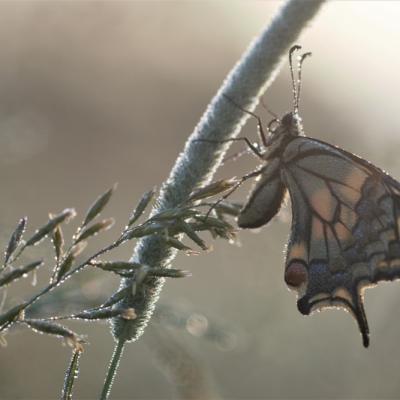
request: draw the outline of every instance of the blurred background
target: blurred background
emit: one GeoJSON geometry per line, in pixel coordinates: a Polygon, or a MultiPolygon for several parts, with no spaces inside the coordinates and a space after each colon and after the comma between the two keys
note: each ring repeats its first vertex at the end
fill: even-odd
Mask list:
{"type": "MultiPolygon", "coordinates": [[[[144,191],[161,184],[214,93],[246,47],[279,8],[281,2],[168,2],[4,1],[0,3],[0,175],[1,188],[0,237],[4,247],[19,217],[28,215],[30,230],[46,221],[48,212],[57,212],[66,207],[76,207],[81,216],[94,198],[116,182],[120,184],[106,215],[116,217],[117,225],[94,244],[110,242],[124,225],[130,212],[144,191]]],[[[225,398],[230,399],[292,398],[385,399],[400,397],[398,370],[400,359],[399,283],[384,283],[366,292],[366,309],[371,331],[371,348],[363,349],[357,326],[348,313],[333,310],[306,317],[299,314],[294,293],[288,292],[283,279],[283,251],[288,235],[290,210],[286,209],[269,225],[258,232],[241,231],[241,248],[222,241],[213,243],[215,251],[195,257],[178,256],[174,265],[192,271],[192,278],[167,282],[161,296],[159,314],[176,313],[177,328],[159,318],[137,343],[127,346],[111,397],[117,399],[225,398]],[[207,335],[211,328],[223,335],[207,335]]],[[[298,41],[313,57],[305,62],[301,111],[307,134],[353,151],[400,178],[400,103],[399,2],[339,1],[327,3],[298,41]]],[[[47,399],[58,398],[71,351],[57,340],[23,329],[7,336],[8,346],[1,349],[0,399],[47,399]]],[[[89,343],[83,356],[76,398],[98,398],[114,343],[107,324],[68,324],[78,332],[88,334],[89,343]]],[[[93,272],[86,272],[63,292],[70,311],[79,309],[79,284],[89,304],[100,302],[116,289],[119,280],[103,273],[93,282],[93,272]]],[[[269,107],[279,115],[291,108],[292,97],[287,63],[264,98],[269,107]]],[[[241,175],[255,166],[254,158],[247,157],[221,167],[218,177],[241,175]]],[[[27,279],[9,291],[9,306],[27,297],[35,290],[27,279]]],[[[123,247],[114,258],[128,259],[132,251],[131,245],[123,247]]],[[[250,120],[242,134],[255,138],[256,125],[250,120]]],[[[47,271],[39,275],[39,285],[46,285],[47,271]]],[[[234,198],[245,200],[249,185],[234,198]]],[[[268,114],[261,108],[258,112],[268,121],[268,114]]]]}

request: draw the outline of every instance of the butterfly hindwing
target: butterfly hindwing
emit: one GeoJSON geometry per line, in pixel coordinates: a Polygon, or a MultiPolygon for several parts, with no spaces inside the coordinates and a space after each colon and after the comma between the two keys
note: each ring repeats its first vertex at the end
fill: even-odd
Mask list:
{"type": "Polygon", "coordinates": [[[286,189],[281,179],[279,159],[276,159],[272,162],[267,164],[260,173],[259,178],[246,204],[241,211],[237,221],[240,228],[256,228],[266,224],[278,213],[284,198],[286,191],[286,189]]]}
{"type": "Polygon", "coordinates": [[[297,290],[299,294],[298,307],[303,314],[333,306],[344,308],[351,312],[358,322],[365,346],[368,346],[368,326],[363,307],[363,289],[376,283],[381,280],[392,280],[400,278],[400,242],[399,238],[400,196],[400,184],[388,175],[371,164],[351,154],[322,142],[307,138],[297,138],[288,145],[283,155],[282,179],[290,193],[293,217],[291,236],[288,246],[285,275],[286,283],[297,290]]]}

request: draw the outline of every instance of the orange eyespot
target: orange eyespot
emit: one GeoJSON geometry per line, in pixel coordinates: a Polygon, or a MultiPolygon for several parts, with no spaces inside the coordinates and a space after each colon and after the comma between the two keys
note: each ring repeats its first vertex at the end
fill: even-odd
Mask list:
{"type": "Polygon", "coordinates": [[[297,261],[293,261],[287,268],[285,272],[285,281],[288,286],[294,287],[298,287],[307,282],[308,274],[307,270],[305,266],[302,262],[297,261]]]}

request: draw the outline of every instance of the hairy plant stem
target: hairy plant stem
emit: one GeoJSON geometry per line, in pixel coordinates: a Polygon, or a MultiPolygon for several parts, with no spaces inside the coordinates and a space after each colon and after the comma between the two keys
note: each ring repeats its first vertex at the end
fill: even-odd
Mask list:
{"type": "MultiPolygon", "coordinates": [[[[197,142],[198,139],[220,141],[235,137],[250,116],[226,100],[225,95],[239,103],[242,107],[250,111],[254,110],[261,96],[272,81],[284,56],[301,31],[314,16],[325,0],[288,0],[283,5],[271,22],[252,43],[228,76],[206,110],[200,121],[186,143],[184,150],[179,156],[168,178],[161,188],[160,195],[152,214],[181,204],[195,188],[210,181],[229,146],[229,143],[215,143],[197,142]]],[[[165,279],[153,279],[144,283],[140,291],[136,290],[135,278],[121,280],[121,288],[131,288],[122,302],[124,306],[133,307],[137,315],[135,320],[127,321],[117,317],[113,321],[113,334],[119,344],[137,340],[143,332],[153,312],[165,279]]],[[[167,267],[176,254],[176,250],[171,250],[160,237],[155,235],[141,240],[135,249],[131,260],[157,268],[167,267]]],[[[113,359],[117,356],[114,352],[113,359]]]]}

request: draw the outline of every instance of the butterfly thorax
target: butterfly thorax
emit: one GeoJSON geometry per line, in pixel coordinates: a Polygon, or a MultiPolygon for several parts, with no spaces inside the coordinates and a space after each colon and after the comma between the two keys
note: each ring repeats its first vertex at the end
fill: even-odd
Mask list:
{"type": "Polygon", "coordinates": [[[271,122],[275,122],[275,126],[270,130],[270,134],[267,145],[264,152],[263,157],[266,160],[270,160],[275,157],[280,157],[288,144],[292,140],[300,135],[303,135],[303,130],[301,118],[297,112],[288,112],[280,119],[276,119],[271,122]]]}

